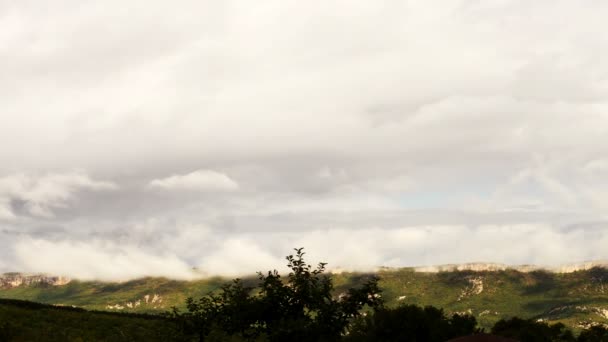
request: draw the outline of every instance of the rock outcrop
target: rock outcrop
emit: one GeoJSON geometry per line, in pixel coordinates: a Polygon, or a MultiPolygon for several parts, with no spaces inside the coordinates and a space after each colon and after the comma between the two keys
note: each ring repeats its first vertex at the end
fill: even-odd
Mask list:
{"type": "Polygon", "coordinates": [[[141,306],[154,309],[164,308],[163,299],[162,295],[156,294],[146,294],[141,298],[131,301],[120,304],[110,304],[106,305],[106,309],[110,310],[114,310],[135,309],[141,306]]]}
{"type": "Polygon", "coordinates": [[[473,271],[477,272],[490,271],[496,271],[513,270],[526,273],[528,272],[541,271],[545,271],[555,273],[570,273],[580,271],[589,270],[593,268],[608,268],[608,261],[590,261],[586,262],[547,267],[532,265],[508,265],[497,263],[475,263],[451,264],[416,267],[412,268],[417,272],[430,273],[446,272],[465,271],[473,271]]]}
{"type": "Polygon", "coordinates": [[[52,276],[41,274],[34,274],[12,273],[5,273],[0,275],[0,289],[8,289],[21,286],[34,286],[39,285],[58,286],[67,284],[72,280],[68,278],[60,276],[52,276]]]}
{"type": "Polygon", "coordinates": [[[468,271],[480,272],[487,271],[494,271],[515,270],[521,272],[529,272],[541,270],[550,270],[543,267],[531,265],[521,265],[513,266],[496,263],[466,263],[464,264],[451,264],[430,266],[418,267],[413,268],[416,272],[431,273],[445,272],[468,271]]]}
{"type": "Polygon", "coordinates": [[[483,292],[484,288],[483,278],[481,277],[474,277],[470,276],[465,279],[468,281],[469,285],[461,291],[460,295],[457,299],[457,301],[461,301],[466,298],[472,296],[481,294],[483,292]]]}

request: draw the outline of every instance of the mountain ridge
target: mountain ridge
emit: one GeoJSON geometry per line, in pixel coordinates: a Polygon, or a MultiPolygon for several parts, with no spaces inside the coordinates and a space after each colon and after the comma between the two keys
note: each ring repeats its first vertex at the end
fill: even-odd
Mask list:
{"type": "MultiPolygon", "coordinates": [[[[421,268],[385,268],[372,272],[340,272],[331,274],[335,287],[334,294],[338,296],[349,288],[359,286],[371,275],[378,276],[383,298],[387,306],[397,306],[403,304],[428,305],[443,308],[447,314],[466,313],[474,315],[483,327],[491,327],[497,320],[514,316],[554,322],[562,322],[575,330],[599,324],[608,324],[608,268],[598,266],[604,263],[579,263],[579,271],[573,268],[557,269],[568,271],[560,273],[529,269],[525,272],[488,263],[477,263],[461,264],[460,270],[449,265],[434,269],[430,272],[421,272],[421,268]]],[[[43,281],[26,281],[17,286],[0,288],[0,298],[25,300],[61,306],[72,306],[92,310],[141,313],[162,313],[174,306],[184,310],[186,298],[191,297],[198,298],[218,289],[231,278],[214,277],[189,281],[183,281],[151,277],[122,282],[82,281],[75,278],[64,284],[54,283],[52,277],[29,278],[40,280],[51,279],[50,284],[43,281]]],[[[259,280],[255,275],[242,278],[246,286],[256,286],[259,280]]]]}
{"type": "Polygon", "coordinates": [[[51,275],[40,273],[30,273],[10,272],[0,274],[0,289],[12,288],[22,286],[42,285],[59,286],[68,284],[72,279],[67,277],[51,275]]]}
{"type": "Polygon", "coordinates": [[[430,273],[458,271],[496,271],[513,270],[526,273],[526,272],[543,271],[554,273],[569,273],[588,270],[594,268],[608,268],[608,260],[593,260],[589,261],[563,264],[555,266],[546,266],[530,264],[513,265],[498,263],[477,262],[433,265],[429,266],[417,266],[412,268],[417,272],[430,273]]]}
{"type": "MultiPolygon", "coordinates": [[[[484,272],[491,272],[511,270],[526,273],[540,271],[559,274],[590,270],[594,268],[601,268],[608,269],[608,260],[592,260],[579,262],[563,264],[555,266],[548,266],[529,264],[512,265],[508,264],[491,262],[475,262],[442,264],[423,266],[409,266],[399,267],[379,266],[371,272],[387,271],[391,272],[405,269],[409,269],[419,273],[431,273],[465,271],[484,272]]],[[[6,272],[0,274],[0,288],[4,288],[17,287],[23,285],[48,285],[57,286],[64,285],[73,280],[92,281],[107,283],[121,283],[149,277],[134,278],[126,280],[115,281],[88,279],[81,279],[74,277],[44,273],[28,272],[6,272]]],[[[194,278],[191,280],[180,280],[169,277],[157,277],[180,281],[194,281],[220,277],[225,277],[221,275],[203,275],[199,273],[199,277],[194,278]]],[[[362,272],[360,271],[336,267],[327,271],[332,274],[351,273],[362,272]]]]}

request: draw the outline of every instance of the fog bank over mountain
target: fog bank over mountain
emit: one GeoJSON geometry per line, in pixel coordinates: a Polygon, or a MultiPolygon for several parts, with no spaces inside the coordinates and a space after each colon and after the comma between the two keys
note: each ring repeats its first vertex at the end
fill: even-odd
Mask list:
{"type": "Polygon", "coordinates": [[[608,46],[604,32],[608,3],[559,1],[394,1],[304,2],[188,1],[172,4],[153,1],[65,1],[48,5],[26,1],[0,3],[0,108],[0,270],[57,274],[83,278],[120,279],[152,275],[189,279],[193,266],[205,273],[231,275],[280,266],[293,247],[305,247],[312,259],[351,269],[475,262],[552,265],[608,258],[608,177],[608,46]]]}
{"type": "MultiPolygon", "coordinates": [[[[125,280],[147,276],[161,276],[186,280],[209,276],[240,276],[271,269],[285,270],[284,256],[291,253],[289,246],[305,246],[311,262],[322,261],[330,262],[329,268],[336,270],[374,270],[381,266],[391,267],[424,266],[490,261],[508,265],[532,264],[544,269],[562,271],[576,266],[573,261],[581,261],[580,267],[585,268],[583,261],[603,259],[603,248],[608,242],[608,235],[602,230],[592,231],[586,227],[563,232],[547,225],[522,224],[518,225],[452,226],[424,226],[387,229],[346,229],[312,230],[304,232],[240,232],[218,237],[213,230],[196,227],[174,229],[169,233],[163,230],[150,231],[138,236],[89,240],[61,240],[26,237],[13,239],[14,262],[6,265],[8,269],[68,276],[85,280],[125,280]]],[[[421,270],[429,271],[437,267],[422,267],[421,270]]]]}

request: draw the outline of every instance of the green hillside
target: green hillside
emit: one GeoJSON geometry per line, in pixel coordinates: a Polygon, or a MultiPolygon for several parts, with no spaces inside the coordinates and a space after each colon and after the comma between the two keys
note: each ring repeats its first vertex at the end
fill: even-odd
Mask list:
{"type": "MultiPolygon", "coordinates": [[[[476,272],[472,271],[462,271],[431,273],[416,272],[412,269],[382,270],[377,273],[386,303],[391,306],[402,304],[432,305],[443,308],[448,313],[465,312],[476,316],[482,327],[490,328],[498,319],[515,316],[545,320],[551,322],[561,321],[575,330],[590,324],[608,324],[608,270],[599,268],[569,273],[521,272],[513,270],[476,272]]],[[[9,289],[0,289],[0,298],[19,299],[64,306],[73,306],[93,310],[140,313],[160,313],[174,306],[183,307],[187,296],[198,297],[216,289],[229,279],[213,278],[188,282],[157,278],[145,278],[122,283],[85,282],[75,281],[59,286],[22,286],[9,289]]],[[[346,289],[360,284],[365,275],[358,273],[342,273],[333,275],[337,295],[346,289]]],[[[245,281],[255,283],[258,279],[251,277],[245,281]]]]}
{"type": "Polygon", "coordinates": [[[176,325],[172,322],[155,315],[149,315],[103,312],[94,312],[68,307],[59,307],[23,301],[0,299],[0,341],[157,341],[177,340],[180,336],[176,325]]]}
{"type": "Polygon", "coordinates": [[[560,321],[573,328],[577,329],[586,324],[597,323],[608,323],[608,270],[598,268],[592,270],[567,273],[530,272],[526,273],[512,270],[484,272],[474,272],[470,271],[460,272],[416,273],[411,270],[403,270],[387,272],[380,272],[381,284],[385,298],[392,306],[400,303],[426,305],[431,305],[443,308],[449,313],[464,312],[475,315],[483,328],[494,324],[497,320],[514,316],[547,320],[551,322],[560,321]]]}

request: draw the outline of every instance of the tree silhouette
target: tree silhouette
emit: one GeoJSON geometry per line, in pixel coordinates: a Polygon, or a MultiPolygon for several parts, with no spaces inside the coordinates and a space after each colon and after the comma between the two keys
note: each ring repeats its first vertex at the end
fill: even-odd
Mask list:
{"type": "Polygon", "coordinates": [[[183,313],[174,308],[171,316],[181,321],[185,331],[199,335],[200,340],[210,339],[214,334],[237,337],[249,340],[266,339],[270,341],[337,341],[345,332],[350,322],[361,315],[362,310],[365,306],[375,309],[383,306],[378,285],[378,278],[372,276],[359,288],[352,288],[338,298],[333,295],[333,284],[331,279],[326,273],[325,263],[321,263],[315,268],[305,262],[303,248],[298,248],[295,255],[286,256],[291,271],[284,279],[276,270],[258,274],[259,283],[256,288],[245,287],[240,279],[236,279],[232,282],[221,287],[219,293],[212,293],[196,300],[191,298],[187,300],[187,312],[183,313]]]}
{"type": "Polygon", "coordinates": [[[516,339],[527,342],[572,342],[576,340],[571,330],[567,329],[565,325],[561,323],[558,323],[550,325],[544,322],[538,322],[532,319],[524,319],[513,317],[513,318],[496,322],[492,329],[492,333],[503,336],[516,339]]]}
{"type": "Polygon", "coordinates": [[[448,318],[441,309],[429,306],[423,308],[415,305],[405,305],[394,308],[380,308],[372,314],[359,318],[353,325],[347,340],[355,342],[372,341],[411,341],[442,342],[452,338],[473,334],[479,331],[475,317],[468,315],[454,315],[448,318]]]}
{"type": "Polygon", "coordinates": [[[608,342],[608,329],[603,326],[595,326],[583,331],[578,337],[577,341],[582,342],[608,342]]]}

